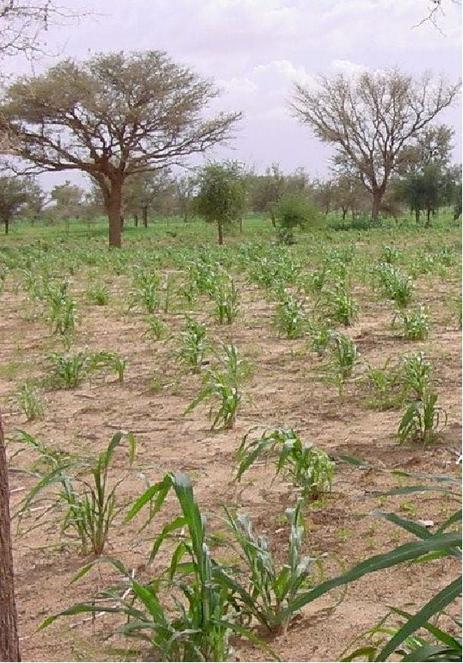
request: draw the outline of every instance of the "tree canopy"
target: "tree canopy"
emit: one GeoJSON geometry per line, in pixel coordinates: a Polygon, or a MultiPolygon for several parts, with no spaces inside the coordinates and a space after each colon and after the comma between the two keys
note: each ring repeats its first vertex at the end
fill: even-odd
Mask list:
{"type": "Polygon", "coordinates": [[[442,78],[436,81],[428,74],[417,80],[394,69],[380,72],[364,72],[358,76],[349,77],[343,74],[332,77],[320,76],[317,88],[297,84],[292,109],[301,122],[310,126],[316,136],[325,142],[333,144],[337,149],[335,162],[340,169],[357,176],[372,197],[372,218],[376,219],[389,181],[399,162],[402,150],[413,142],[437,115],[454,101],[461,84],[448,84],[442,78]]]}
{"type": "Polygon", "coordinates": [[[170,165],[181,163],[190,155],[203,152],[217,143],[229,138],[231,128],[240,117],[240,113],[223,113],[204,119],[202,114],[206,106],[218,93],[212,82],[201,78],[185,66],[176,65],[164,52],[151,51],[143,53],[123,53],[101,54],[81,63],[68,59],[51,68],[43,75],[22,77],[8,87],[0,107],[0,129],[7,133],[10,153],[30,163],[27,172],[79,170],[88,174],[100,187],[109,221],[109,240],[111,246],[121,246],[121,217],[123,186],[127,177],[146,172],[160,170],[170,165]]]}

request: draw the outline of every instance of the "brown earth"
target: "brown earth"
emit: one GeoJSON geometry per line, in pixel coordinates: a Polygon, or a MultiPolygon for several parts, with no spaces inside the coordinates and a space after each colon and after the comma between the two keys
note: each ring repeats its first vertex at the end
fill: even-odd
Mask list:
{"type": "MultiPolygon", "coordinates": [[[[120,385],[111,377],[88,382],[73,390],[47,391],[45,419],[28,424],[10,396],[25,379],[46,375],[45,354],[59,346],[25,296],[8,284],[2,297],[0,397],[9,440],[13,508],[34,482],[24,471],[32,461],[28,453],[13,458],[15,429],[25,429],[50,446],[75,453],[94,454],[104,449],[115,430],[122,429],[135,432],[138,446],[135,468],[123,484],[120,497],[128,503],[145,488],[140,472],[153,482],[172,470],[190,473],[201,508],[211,516],[211,529],[220,528],[221,504],[236,505],[252,515],[256,529],[268,534],[277,555],[284,556],[288,539],[282,514],[294,498],[290,486],[273,479],[272,466],[261,465],[249,471],[238,487],[232,483],[233,455],[244,434],[254,426],[264,429],[286,424],[334,456],[344,452],[361,457],[375,466],[369,471],[338,463],[332,493],[306,512],[307,551],[313,554],[327,553],[325,575],[332,575],[366,557],[392,548],[408,538],[400,529],[372,515],[373,510],[394,511],[406,517],[443,522],[455,507],[454,499],[433,492],[381,499],[372,494],[413,480],[395,477],[385,470],[400,468],[414,473],[457,475],[456,461],[460,450],[460,336],[446,304],[450,290],[458,291],[458,283],[445,283],[437,277],[425,276],[418,279],[418,297],[430,310],[433,330],[427,342],[409,343],[390,330],[391,307],[364,285],[354,288],[361,305],[359,321],[348,330],[358,344],[362,361],[381,366],[387,358],[421,348],[432,362],[440,403],[448,413],[448,424],[438,442],[429,447],[399,446],[395,438],[400,410],[380,412],[367,408],[365,387],[355,379],[340,398],[335,387],[320,379],[320,361],[303,340],[288,341],[278,336],[272,323],[274,306],[256,286],[241,285],[242,302],[239,317],[232,325],[219,327],[207,312],[210,308],[205,298],[204,315],[215,340],[232,340],[253,367],[244,389],[244,402],[233,431],[210,432],[206,407],[199,407],[184,417],[183,411],[198,391],[201,378],[180,370],[175,350],[184,315],[172,312],[163,316],[173,335],[167,340],[153,342],[144,337],[146,326],[143,314],[127,313],[128,280],[124,276],[104,278],[112,291],[110,305],[101,307],[84,304],[85,279],[73,277],[73,293],[78,294],[80,323],[75,346],[117,351],[127,357],[126,380],[120,385]]],[[[37,632],[40,621],[107,586],[118,577],[105,565],[71,585],[71,578],[86,561],[75,546],[59,539],[59,525],[52,522],[15,538],[14,547],[22,655],[24,660],[108,660],[125,657],[110,646],[125,647],[119,639],[106,640],[112,620],[106,616],[87,621],[80,616],[60,620],[43,631],[37,632]]],[[[271,642],[282,660],[335,660],[354,638],[378,621],[392,604],[413,612],[454,576],[458,563],[447,559],[416,566],[406,565],[371,575],[349,586],[343,601],[335,606],[339,593],[309,605],[285,634],[271,642]]],[[[149,542],[176,507],[171,500],[166,511],[139,535],[136,524],[126,526],[118,519],[111,534],[108,553],[144,575],[149,542]]],[[[262,651],[241,642],[236,644],[237,660],[263,660],[262,651]]],[[[123,451],[119,451],[114,468],[122,474],[128,466],[123,451]]],[[[23,524],[25,529],[33,527],[35,515],[31,514],[23,524]]]]}

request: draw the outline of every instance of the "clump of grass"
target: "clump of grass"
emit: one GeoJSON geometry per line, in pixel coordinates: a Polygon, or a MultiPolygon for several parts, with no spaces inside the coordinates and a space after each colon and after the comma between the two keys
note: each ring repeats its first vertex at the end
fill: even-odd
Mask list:
{"type": "Polygon", "coordinates": [[[311,444],[304,444],[300,438],[293,429],[280,428],[275,430],[265,432],[260,438],[248,440],[249,435],[245,435],[236,455],[238,466],[236,478],[239,481],[244,473],[259,459],[266,456],[274,456],[276,461],[276,475],[281,473],[297,487],[304,499],[317,500],[323,494],[330,490],[335,467],[333,463],[325,452],[311,444]]]}
{"type": "Polygon", "coordinates": [[[358,352],[356,344],[350,336],[336,332],[332,332],[328,348],[329,352],[329,358],[328,369],[330,379],[337,385],[340,396],[341,395],[345,384],[352,376],[354,368],[358,361],[358,352]]]}
{"type": "Polygon", "coordinates": [[[292,294],[285,292],[283,300],[278,306],[276,311],[275,322],[277,328],[280,333],[285,335],[289,339],[293,339],[300,338],[304,333],[306,322],[306,318],[303,303],[295,298],[292,294]]]}
{"type": "Polygon", "coordinates": [[[437,406],[438,395],[427,388],[422,395],[421,399],[413,402],[408,406],[400,421],[398,429],[398,437],[401,444],[408,442],[417,442],[426,445],[432,443],[436,438],[441,428],[445,426],[447,422],[447,414],[441,407],[437,406]]]}
{"type": "Polygon", "coordinates": [[[151,486],[135,502],[129,512],[128,519],[134,518],[145,505],[149,505],[149,522],[159,512],[171,490],[176,494],[181,513],[164,526],[154,541],[150,558],[155,558],[166,539],[174,539],[176,544],[165,572],[161,576],[144,583],[139,582],[119,560],[112,558],[107,560],[126,581],[122,592],[118,593],[111,587],[92,600],[72,607],[60,614],[48,618],[41,626],[46,626],[61,616],[85,612],[108,612],[123,619],[117,631],[127,636],[148,641],[159,661],[229,661],[232,656],[230,638],[233,634],[248,638],[261,646],[272,655],[270,648],[257,638],[242,624],[243,618],[237,609],[236,591],[228,586],[234,579],[221,564],[212,558],[208,542],[207,521],[194,496],[190,479],[184,474],[168,474],[159,482],[151,486]]]}
{"type": "Polygon", "coordinates": [[[380,284],[382,290],[385,297],[393,301],[399,309],[404,309],[410,304],[413,296],[413,282],[411,277],[400,271],[400,269],[388,263],[381,263],[376,271],[380,284]]]}
{"type": "Polygon", "coordinates": [[[424,353],[420,352],[416,352],[406,356],[402,359],[401,372],[401,378],[403,382],[405,397],[411,396],[415,399],[421,399],[426,391],[429,392],[432,374],[432,365],[425,357],[424,353]]]}
{"type": "Polygon", "coordinates": [[[329,318],[345,326],[345,327],[349,326],[354,322],[358,315],[358,305],[356,301],[349,292],[344,283],[338,283],[335,288],[328,293],[327,300],[326,312],[329,318]]]}
{"type": "Polygon", "coordinates": [[[19,407],[26,417],[28,421],[42,419],[44,415],[44,403],[39,390],[36,385],[30,382],[25,382],[19,389],[16,395],[16,401],[19,407]]]}
{"type": "Polygon", "coordinates": [[[212,402],[209,415],[212,420],[212,430],[221,427],[228,429],[233,427],[242,398],[241,391],[241,384],[246,371],[246,366],[239,357],[237,349],[234,345],[226,345],[218,366],[208,369],[204,377],[202,388],[197,396],[185,410],[185,414],[191,411],[204,401],[212,402]]]}
{"type": "Polygon", "coordinates": [[[190,317],[187,317],[184,331],[181,334],[181,346],[179,350],[178,355],[182,362],[190,368],[195,373],[199,372],[204,361],[206,353],[208,349],[207,336],[207,330],[206,325],[190,317]]]}
{"type": "Polygon", "coordinates": [[[321,356],[325,354],[329,345],[331,338],[333,332],[325,320],[311,318],[308,322],[307,327],[310,340],[310,346],[313,351],[317,353],[317,355],[321,356]]]}
{"type": "Polygon", "coordinates": [[[89,303],[99,306],[104,306],[108,304],[109,300],[109,290],[105,284],[100,282],[96,282],[89,285],[86,291],[86,297],[89,303]]]}
{"type": "Polygon", "coordinates": [[[149,314],[153,314],[158,308],[160,303],[159,288],[161,280],[159,275],[154,272],[144,270],[140,270],[134,279],[131,294],[131,299],[130,308],[139,306],[149,314]]]}
{"type": "Polygon", "coordinates": [[[399,407],[403,401],[403,394],[401,378],[401,372],[398,367],[389,367],[389,360],[381,367],[368,366],[363,378],[368,391],[367,403],[369,407],[382,411],[399,407]]]}
{"type": "Polygon", "coordinates": [[[215,312],[217,318],[220,324],[231,324],[235,319],[238,313],[239,307],[239,294],[234,281],[230,275],[220,276],[211,292],[211,296],[214,302],[215,312]]]}
{"type": "Polygon", "coordinates": [[[237,543],[241,560],[247,575],[247,580],[240,584],[228,574],[221,570],[221,579],[230,590],[236,592],[236,599],[241,613],[253,618],[271,633],[285,633],[291,621],[298,612],[293,604],[310,585],[312,580],[313,568],[318,562],[317,558],[303,555],[302,550],[304,531],[301,513],[301,501],[295,508],[287,509],[285,513],[289,526],[289,543],[285,563],[279,566],[271,550],[270,544],[266,536],[255,534],[250,518],[245,515],[233,515],[227,510],[228,523],[233,535],[233,541],[237,543]]]}
{"type": "Polygon", "coordinates": [[[87,352],[83,351],[74,354],[54,352],[49,357],[50,373],[47,379],[48,384],[53,388],[58,388],[71,389],[77,387],[89,374],[91,370],[91,357],[87,352]]]}
{"type": "Polygon", "coordinates": [[[383,245],[381,250],[380,261],[382,263],[389,264],[393,264],[397,262],[400,256],[400,251],[396,247],[389,245],[383,245]]]}
{"type": "Polygon", "coordinates": [[[100,351],[89,356],[90,364],[89,368],[91,373],[104,369],[108,369],[115,372],[119,383],[123,383],[127,362],[119,353],[114,352],[100,351]]]}
{"type": "Polygon", "coordinates": [[[415,341],[420,340],[425,340],[429,335],[430,330],[429,317],[424,307],[422,306],[413,311],[409,312],[403,311],[399,313],[402,326],[402,334],[406,339],[415,341]]]}
{"type": "Polygon", "coordinates": [[[57,284],[49,280],[44,290],[43,295],[48,305],[49,311],[48,315],[50,320],[53,335],[58,336],[62,341],[65,349],[69,350],[74,336],[76,323],[76,301],[70,297],[68,290],[69,284],[64,281],[57,284]]]}
{"type": "Polygon", "coordinates": [[[158,341],[165,337],[168,330],[167,325],[163,322],[161,318],[155,314],[153,314],[146,319],[147,326],[147,330],[144,332],[144,336],[148,336],[152,340],[158,341]]]}
{"type": "MultiPolygon", "coordinates": [[[[82,554],[86,555],[91,552],[95,556],[102,555],[107,543],[111,526],[120,509],[117,502],[117,489],[126,477],[126,474],[111,483],[109,475],[114,454],[118,446],[126,439],[129,447],[129,461],[131,465],[135,455],[135,439],[133,435],[119,432],[113,436],[106,449],[97,456],[96,460],[74,459],[67,458],[63,460],[57,456],[50,456],[49,451],[34,441],[32,445],[39,452],[45,449],[45,465],[52,468],[40,477],[38,483],[28,494],[21,504],[18,515],[22,518],[28,513],[39,497],[47,502],[46,514],[52,511],[61,513],[62,519],[62,532],[79,541],[82,554]],[[41,498],[44,491],[47,491],[47,497],[41,498]],[[84,473],[88,473],[91,478],[84,478],[84,473]]],[[[31,443],[24,436],[23,441],[31,443]]]]}

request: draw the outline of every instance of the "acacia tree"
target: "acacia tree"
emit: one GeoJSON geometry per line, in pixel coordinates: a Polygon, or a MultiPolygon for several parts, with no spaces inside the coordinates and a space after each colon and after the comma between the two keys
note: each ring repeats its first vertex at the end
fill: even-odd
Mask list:
{"type": "Polygon", "coordinates": [[[292,108],[296,116],[302,123],[307,124],[318,138],[336,147],[335,163],[343,170],[357,176],[372,197],[372,219],[377,219],[385,192],[391,177],[398,165],[402,150],[417,138],[429,123],[445,108],[453,102],[459,90],[460,84],[447,84],[440,78],[435,84],[430,75],[426,73],[419,81],[396,70],[375,73],[365,72],[358,76],[348,77],[343,73],[332,78],[320,76],[318,89],[297,84],[292,108]]]}
{"type": "Polygon", "coordinates": [[[8,234],[11,221],[14,217],[21,209],[27,201],[28,196],[27,189],[27,182],[21,178],[5,175],[0,177],[0,222],[4,224],[5,234],[8,234]]]}
{"type": "Polygon", "coordinates": [[[140,212],[141,214],[144,227],[148,227],[148,213],[155,200],[172,184],[171,176],[169,170],[141,173],[128,178],[125,185],[123,202],[125,211],[129,212],[133,214],[136,226],[138,226],[138,216],[140,212]]]}
{"type": "Polygon", "coordinates": [[[115,247],[121,247],[121,215],[124,183],[129,176],[160,170],[193,154],[200,153],[229,137],[231,128],[240,117],[240,113],[220,114],[213,118],[203,119],[201,113],[218,92],[210,81],[201,78],[187,68],[176,64],[163,52],[150,51],[143,53],[126,53],[100,54],[83,63],[65,60],[42,75],[22,77],[8,87],[0,107],[0,128],[8,133],[11,153],[31,163],[30,172],[77,170],[87,173],[100,187],[109,223],[109,245],[115,247]]]}
{"type": "Polygon", "coordinates": [[[217,223],[219,245],[223,245],[224,235],[224,228],[234,222],[240,222],[245,209],[246,199],[246,192],[242,170],[239,164],[235,162],[226,162],[222,164],[215,163],[206,165],[199,174],[199,189],[196,204],[199,214],[203,216],[207,222],[217,223]]]}

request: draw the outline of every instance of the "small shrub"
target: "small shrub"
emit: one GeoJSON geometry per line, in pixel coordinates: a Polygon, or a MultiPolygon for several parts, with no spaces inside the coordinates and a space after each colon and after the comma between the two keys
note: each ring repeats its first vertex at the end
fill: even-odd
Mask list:
{"type": "Polygon", "coordinates": [[[284,243],[289,244],[294,242],[294,230],[297,228],[305,228],[310,225],[311,226],[318,225],[320,221],[318,211],[311,201],[303,194],[299,193],[285,193],[273,207],[272,214],[276,224],[280,240],[284,243]]]}

